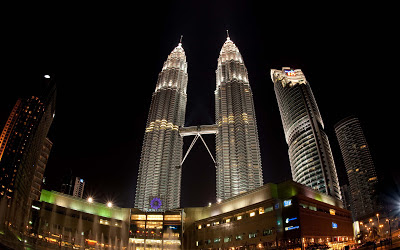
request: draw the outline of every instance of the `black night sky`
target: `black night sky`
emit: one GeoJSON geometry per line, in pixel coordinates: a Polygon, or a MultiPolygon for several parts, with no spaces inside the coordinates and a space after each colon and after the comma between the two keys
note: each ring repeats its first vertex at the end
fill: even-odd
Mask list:
{"type": "MultiPolygon", "coordinates": [[[[302,69],[315,95],[333,151],[341,184],[346,183],[344,166],[334,131],[333,125],[350,114],[360,118],[377,169],[385,185],[385,192],[400,191],[395,188],[400,182],[398,166],[389,148],[397,147],[394,136],[397,130],[395,105],[390,93],[395,91],[398,66],[395,54],[395,21],[389,6],[379,6],[364,2],[363,5],[340,5],[335,2],[325,2],[307,6],[298,4],[243,1],[151,1],[140,4],[132,3],[126,6],[106,3],[102,5],[45,7],[38,12],[17,8],[11,9],[1,31],[2,47],[0,78],[0,123],[2,128],[18,97],[37,95],[39,78],[46,74],[54,74],[57,85],[56,115],[49,136],[54,144],[46,171],[46,189],[60,190],[62,176],[70,171],[86,181],[86,195],[93,195],[96,201],[103,202],[111,198],[118,206],[133,207],[137,174],[146,122],[151,99],[162,65],[183,34],[183,47],[186,53],[188,65],[188,102],[186,112],[186,126],[214,124],[214,105],[215,73],[219,52],[226,38],[226,29],[241,52],[249,74],[250,84],[253,92],[261,147],[264,182],[279,182],[291,178],[287,149],[277,103],[270,75],[270,68],[280,69],[284,66],[302,69]]],[[[198,141],[183,166],[181,206],[202,206],[215,201],[215,167],[204,146],[198,141]]],[[[206,140],[215,154],[214,136],[207,135],[206,140]]],[[[192,139],[185,138],[184,154],[192,139]]]]}

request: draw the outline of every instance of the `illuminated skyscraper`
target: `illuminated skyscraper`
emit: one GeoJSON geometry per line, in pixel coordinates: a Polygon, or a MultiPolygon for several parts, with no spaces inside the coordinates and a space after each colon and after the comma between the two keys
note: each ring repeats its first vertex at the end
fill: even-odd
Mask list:
{"type": "Polygon", "coordinates": [[[179,167],[182,159],[183,139],[179,134],[178,128],[184,125],[185,114],[187,98],[186,92],[188,79],[186,58],[184,50],[180,42],[167,58],[159,75],[155,90],[153,94],[146,127],[138,176],[135,201],[135,208],[146,211],[157,211],[173,209],[180,207],[181,168],[179,167]]]}
{"type": "Polygon", "coordinates": [[[315,99],[310,86],[305,77],[300,69],[293,70],[287,67],[283,67],[282,70],[271,69],[271,75],[283,125],[286,141],[289,147],[288,151],[293,180],[299,183],[310,187],[319,191],[330,195],[336,198],[341,199],[340,189],[335,166],[328,138],[324,131],[324,125],[315,99]]]}
{"type": "Polygon", "coordinates": [[[360,123],[358,119],[354,117],[347,117],[335,125],[335,130],[345,165],[349,182],[350,190],[350,206],[355,220],[361,219],[375,214],[379,209],[377,193],[376,187],[378,182],[377,176],[368,145],[366,140],[360,123]]]}
{"type": "Polygon", "coordinates": [[[217,199],[223,200],[258,187],[263,186],[263,180],[258,136],[255,112],[252,93],[248,78],[247,70],[244,64],[243,59],[237,47],[228,36],[220,52],[216,74],[215,106],[216,116],[216,124],[219,130],[216,134],[216,159],[217,157],[216,175],[217,199]]]}
{"type": "Polygon", "coordinates": [[[52,123],[55,111],[56,87],[50,76],[46,75],[42,78],[45,88],[39,96],[33,96],[29,98],[22,98],[17,101],[3,129],[0,139],[0,198],[5,198],[10,206],[10,212],[7,216],[10,223],[17,227],[26,226],[27,220],[32,199],[37,199],[40,195],[40,188],[41,182],[35,178],[41,176],[44,171],[45,165],[40,157],[45,153],[43,150],[46,143],[46,137],[52,123]]]}

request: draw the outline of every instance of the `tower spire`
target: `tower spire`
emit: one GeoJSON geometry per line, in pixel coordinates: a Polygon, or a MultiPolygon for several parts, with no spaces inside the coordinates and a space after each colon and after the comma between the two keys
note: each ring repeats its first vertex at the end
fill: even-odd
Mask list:
{"type": "Polygon", "coordinates": [[[230,39],[228,28],[226,31],[227,35],[227,39],[230,39]]]}
{"type": "Polygon", "coordinates": [[[183,35],[181,35],[179,43],[181,44],[182,43],[183,35]]]}

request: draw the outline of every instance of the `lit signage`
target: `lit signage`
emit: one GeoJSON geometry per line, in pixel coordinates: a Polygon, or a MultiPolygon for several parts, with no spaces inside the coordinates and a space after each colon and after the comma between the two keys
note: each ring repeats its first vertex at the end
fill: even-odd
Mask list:
{"type": "Polygon", "coordinates": [[[289,230],[299,229],[299,226],[288,226],[290,227],[285,227],[285,231],[291,231],[289,230]]]}
{"type": "Polygon", "coordinates": [[[296,74],[294,70],[285,70],[286,75],[289,76],[296,76],[296,74]]]}
{"type": "Polygon", "coordinates": [[[162,204],[162,202],[160,198],[159,198],[156,197],[152,199],[150,203],[151,208],[152,208],[156,210],[160,208],[162,204]]]}
{"type": "Polygon", "coordinates": [[[284,203],[284,207],[287,207],[292,205],[292,200],[284,200],[283,205],[284,203]]]}
{"type": "Polygon", "coordinates": [[[285,222],[287,223],[291,222],[289,221],[297,220],[297,217],[293,217],[295,218],[286,218],[285,222]]]}
{"type": "Polygon", "coordinates": [[[338,227],[337,223],[332,222],[332,228],[337,228],[338,227]]]}
{"type": "Polygon", "coordinates": [[[178,228],[178,226],[168,226],[169,229],[172,229],[177,230],[178,228]]]}

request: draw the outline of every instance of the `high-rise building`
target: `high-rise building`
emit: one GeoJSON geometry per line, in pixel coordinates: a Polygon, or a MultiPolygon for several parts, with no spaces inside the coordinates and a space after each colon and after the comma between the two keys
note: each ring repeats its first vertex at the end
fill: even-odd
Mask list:
{"type": "Polygon", "coordinates": [[[38,167],[39,159],[50,127],[52,123],[55,111],[56,87],[50,76],[46,75],[43,78],[44,91],[40,95],[19,99],[13,109],[4,127],[1,137],[0,182],[0,198],[6,197],[10,206],[9,213],[7,216],[10,223],[17,228],[19,228],[27,223],[27,218],[32,197],[39,197],[33,194],[36,182],[34,177],[37,171],[43,171],[42,166],[38,167]]]}
{"type": "Polygon", "coordinates": [[[285,138],[289,148],[288,152],[293,180],[314,189],[332,196],[336,198],[341,199],[339,184],[335,165],[327,135],[324,131],[324,125],[315,99],[309,83],[300,69],[292,69],[288,67],[283,67],[282,70],[271,69],[271,75],[284,129],[285,138]]]}
{"type": "Polygon", "coordinates": [[[243,59],[237,47],[228,36],[220,52],[216,74],[215,106],[216,118],[216,124],[219,130],[216,134],[216,156],[217,160],[216,171],[216,175],[217,199],[223,200],[251,190],[263,185],[263,180],[259,145],[255,111],[254,106],[252,92],[249,82],[247,70],[244,64],[243,59]]]}
{"type": "Polygon", "coordinates": [[[376,187],[378,180],[376,172],[369,148],[360,123],[356,117],[348,117],[335,124],[335,130],[345,165],[349,182],[350,196],[350,206],[355,220],[363,219],[367,216],[374,215],[379,209],[377,193],[376,187]]]}
{"type": "Polygon", "coordinates": [[[73,192],[73,196],[76,197],[82,198],[83,196],[84,189],[85,183],[85,182],[82,178],[76,177],[75,180],[73,192]]]}
{"type": "Polygon", "coordinates": [[[182,159],[183,139],[179,134],[179,130],[184,124],[187,96],[186,92],[188,78],[186,56],[181,43],[179,43],[170,54],[164,64],[162,70],[159,75],[155,90],[153,94],[146,127],[145,132],[137,182],[135,202],[135,208],[145,211],[162,211],[180,207],[181,168],[179,167],[182,159]]]}

